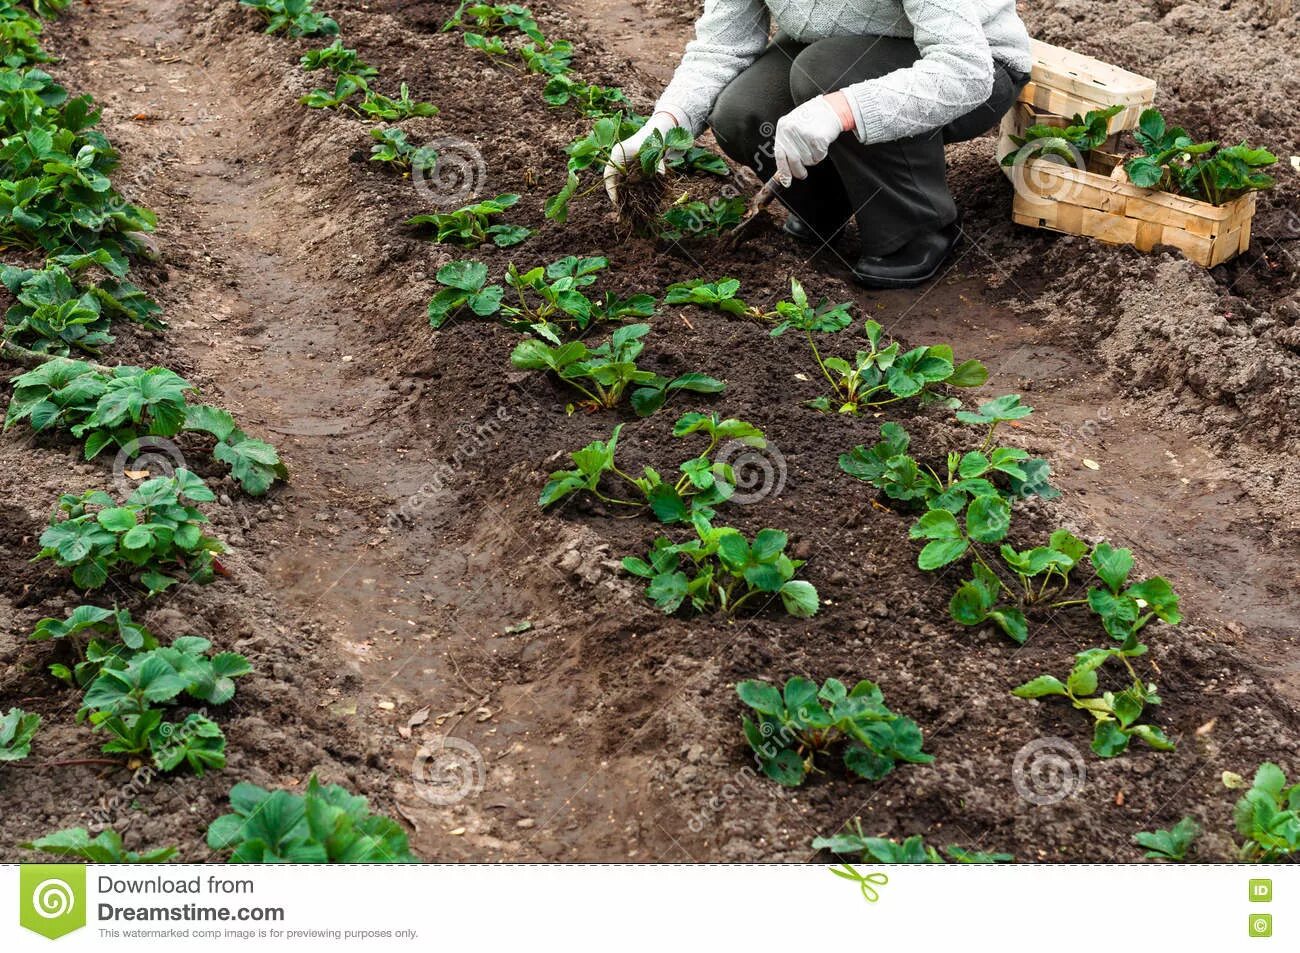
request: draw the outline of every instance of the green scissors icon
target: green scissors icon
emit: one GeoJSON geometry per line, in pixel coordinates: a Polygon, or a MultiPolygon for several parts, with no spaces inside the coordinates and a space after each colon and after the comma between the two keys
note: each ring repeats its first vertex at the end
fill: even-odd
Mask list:
{"type": "Polygon", "coordinates": [[[870,903],[876,903],[880,898],[880,894],[876,887],[882,887],[888,884],[888,876],[882,872],[874,872],[866,874],[859,873],[854,867],[846,863],[837,868],[829,868],[830,872],[838,877],[858,883],[863,897],[870,903]]]}

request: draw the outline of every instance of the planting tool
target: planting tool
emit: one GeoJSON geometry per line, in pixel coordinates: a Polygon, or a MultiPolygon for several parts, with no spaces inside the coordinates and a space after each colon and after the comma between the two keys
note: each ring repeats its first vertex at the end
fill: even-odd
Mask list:
{"type": "Polygon", "coordinates": [[[775,174],[764,182],[760,189],[750,200],[744,218],[731,233],[723,245],[728,250],[734,250],[751,237],[761,213],[769,206],[782,187],[775,174]]]}

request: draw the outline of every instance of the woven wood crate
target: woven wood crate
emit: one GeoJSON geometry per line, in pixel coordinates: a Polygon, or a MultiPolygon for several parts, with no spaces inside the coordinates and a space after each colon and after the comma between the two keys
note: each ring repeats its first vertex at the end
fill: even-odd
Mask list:
{"type": "Polygon", "coordinates": [[[1134,128],[1142,111],[1154,103],[1156,88],[1155,80],[1071,50],[1031,40],[1033,63],[1030,81],[1022,91],[1018,100],[1040,113],[1068,117],[1115,105],[1126,107],[1109,121],[1109,132],[1114,133],[1134,128]]]}
{"type": "Polygon", "coordinates": [[[1118,157],[1093,152],[1088,170],[1040,158],[1028,160],[1018,181],[1013,206],[1013,220],[1019,224],[1094,238],[1111,244],[1128,244],[1148,253],[1158,244],[1177,247],[1190,259],[1208,268],[1223,263],[1249,247],[1256,194],[1250,193],[1222,206],[1134,186],[1124,176],[1118,157]]]}

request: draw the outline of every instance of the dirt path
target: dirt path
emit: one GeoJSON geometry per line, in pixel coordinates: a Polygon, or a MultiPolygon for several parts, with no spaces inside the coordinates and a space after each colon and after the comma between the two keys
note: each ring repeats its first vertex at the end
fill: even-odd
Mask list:
{"type": "MultiPolygon", "coordinates": [[[[350,119],[309,114],[294,103],[307,80],[296,74],[294,48],[259,36],[230,0],[199,7],[177,0],[98,0],[69,21],[76,41],[65,68],[106,103],[106,121],[135,173],[133,190],[158,209],[171,279],[159,291],[174,327],[168,339],[191,359],[211,398],[236,413],[247,429],[274,436],[295,477],[249,534],[247,555],[280,605],[283,628],[316,630],[356,675],[353,691],[327,704],[366,738],[372,764],[388,772],[385,796],[414,825],[414,847],[429,859],[798,859],[811,836],[850,807],[842,788],[815,787],[803,802],[753,790],[730,807],[737,819],[698,832],[685,819],[745,763],[732,729],[715,715],[739,666],[801,656],[775,625],[698,627],[692,634],[648,611],[607,568],[618,551],[570,518],[538,525],[535,482],[555,445],[556,397],[548,387],[473,366],[479,349],[448,357],[423,324],[431,253],[396,237],[392,205],[410,215],[410,195],[380,199],[354,159],[365,142],[350,119]],[[441,466],[454,472],[450,485],[429,483],[441,466]],[[443,796],[463,779],[473,797],[443,796]]],[[[1295,641],[1300,629],[1295,540],[1275,528],[1286,515],[1253,503],[1232,464],[1151,417],[1105,382],[1101,368],[1012,312],[1001,293],[970,277],[968,260],[923,295],[858,295],[858,304],[911,341],[944,340],[988,363],[1000,390],[1022,389],[1040,411],[1023,434],[1030,449],[1050,453],[1083,526],[1122,538],[1185,592],[1188,612],[1232,643],[1248,628],[1283,695],[1300,701],[1295,641]]],[[[344,19],[345,34],[380,54],[393,36],[393,58],[421,58],[414,38],[365,12],[344,19]]],[[[919,817],[944,821],[961,785],[947,775],[909,800],[919,817]]],[[[929,687],[916,692],[940,739],[958,720],[929,687]]],[[[451,122],[476,108],[434,81],[412,91],[440,99],[451,122]]],[[[636,44],[640,21],[631,21],[625,54],[661,65],[663,48],[636,44]]],[[[919,609],[897,627],[881,622],[880,647],[923,626],[919,609]]],[[[464,326],[459,340],[502,354],[490,328],[464,326]]],[[[598,6],[594,27],[624,21],[623,4],[598,6]]],[[[857,637],[834,662],[849,668],[865,650],[857,637]]],[[[791,473],[812,495],[828,476],[802,473],[791,473]]],[[[905,659],[895,677],[905,686],[920,666],[905,659]]],[[[978,776],[982,763],[973,754],[954,771],[978,776]]],[[[858,635],[877,630],[853,602],[858,635]]],[[[1066,843],[1082,836],[1064,821],[1052,829],[1066,843]]],[[[989,808],[989,825],[1015,823],[989,808]]],[[[511,173],[532,158],[509,158],[511,173]]]]}

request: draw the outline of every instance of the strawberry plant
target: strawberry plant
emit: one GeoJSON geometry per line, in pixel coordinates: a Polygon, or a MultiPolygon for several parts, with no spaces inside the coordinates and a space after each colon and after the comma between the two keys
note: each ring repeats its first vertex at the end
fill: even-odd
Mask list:
{"type": "Polygon", "coordinates": [[[910,435],[898,424],[891,422],[881,426],[882,440],[869,449],[859,445],[839,458],[840,468],[847,473],[882,490],[888,498],[910,506],[919,504],[933,510],[946,510],[955,516],[960,514],[972,500],[982,496],[1002,497],[1009,505],[1017,500],[1037,495],[1049,500],[1060,493],[1047,482],[1051,469],[1045,460],[1032,458],[1020,448],[994,447],[987,452],[949,453],[946,463],[946,476],[942,476],[932,467],[909,455],[910,435]]]}
{"type": "Polygon", "coordinates": [[[333,91],[314,89],[300,99],[301,104],[314,109],[337,109],[346,106],[355,113],[360,114],[355,108],[350,105],[350,100],[358,94],[370,92],[367,80],[359,74],[343,73],[336,76],[333,91]]]}
{"type": "Polygon", "coordinates": [[[1093,751],[1101,758],[1113,758],[1126,750],[1131,739],[1136,737],[1155,750],[1174,751],[1174,745],[1157,726],[1138,723],[1147,706],[1160,704],[1155,684],[1146,682],[1135,672],[1130,659],[1147,653],[1147,647],[1131,636],[1122,646],[1088,649],[1076,655],[1074,665],[1064,682],[1051,675],[1042,675],[1014,689],[1012,695],[1027,699],[1061,696],[1067,698],[1076,709],[1087,711],[1094,719],[1093,751]],[[1118,659],[1128,672],[1129,684],[1120,691],[1099,691],[1099,671],[1110,659],[1118,659]]]}
{"type": "Polygon", "coordinates": [[[144,369],[120,365],[107,374],[79,361],[56,359],[14,379],[14,393],[6,415],[5,429],[24,421],[36,432],[66,431],[83,442],[85,459],[94,459],[107,448],[131,449],[131,459],[148,448],[149,438],[169,438],[183,432],[202,432],[216,437],[213,458],[229,466],[233,477],[252,495],[264,494],[276,479],[287,479],[287,472],[273,446],[245,435],[227,412],[206,405],[189,403],[187,395],[194,392],[193,386],[166,368],[144,369]]]}
{"type": "Polygon", "coordinates": [[[49,62],[54,58],[40,47],[40,37],[44,29],[40,19],[17,5],[11,3],[0,6],[0,62],[11,68],[20,68],[31,64],[49,62]]]}
{"type": "Polygon", "coordinates": [[[783,692],[765,682],[753,680],[736,684],[736,691],[742,702],[754,711],[756,721],[744,716],[742,723],[744,734],[765,775],[785,786],[798,787],[816,767],[815,758],[843,741],[842,763],[854,774],[871,781],[882,780],[901,762],[929,764],[934,757],[922,751],[924,737],[915,722],[888,709],[880,688],[870,681],[859,681],[850,692],[838,679],[827,679],[820,689],[814,681],[798,676],[786,682],[783,692]]]}
{"type": "Polygon", "coordinates": [[[1236,828],[1245,839],[1240,851],[1241,859],[1252,862],[1274,862],[1291,859],[1300,849],[1300,783],[1288,786],[1286,776],[1279,766],[1271,762],[1264,762],[1257,770],[1251,787],[1235,805],[1233,814],[1236,828]]]}
{"type": "Polygon", "coordinates": [[[701,512],[690,516],[697,538],[679,544],[660,536],[645,559],[624,557],[622,567],[631,574],[647,579],[646,596],[667,615],[676,611],[688,600],[697,613],[716,609],[732,617],[747,603],[756,598],[769,602],[779,597],[787,614],[802,618],[812,617],[819,607],[817,590],[809,582],[794,579],[794,573],[804,562],[786,556],[787,534],[775,529],[761,529],[751,541],[733,527],[713,527],[701,512]]]}
{"type": "Polygon", "coordinates": [[[18,70],[0,69],[0,217],[0,243],[45,251],[49,257],[95,255],[102,251],[113,263],[110,271],[120,277],[127,269],[126,256],[144,248],[135,233],[152,231],[157,221],[152,212],[129,203],[112,188],[108,175],[118,166],[118,155],[104,136],[93,128],[101,117],[89,96],[72,97],[46,73],[36,69],[18,70]]]}
{"type": "Polygon", "coordinates": [[[38,851],[57,856],[76,858],[87,863],[110,864],[166,863],[178,853],[178,848],[166,847],[138,852],[124,849],[122,837],[112,828],[104,829],[92,838],[84,828],[71,828],[48,834],[41,838],[19,845],[24,849],[38,851]]]}
{"type": "Polygon", "coordinates": [[[855,414],[910,398],[920,398],[923,404],[940,400],[934,389],[943,384],[964,388],[981,386],[988,379],[988,371],[981,362],[972,359],[956,366],[951,346],[946,345],[922,346],[903,353],[898,341],[881,348],[883,329],[878,322],[868,319],[864,327],[870,350],[857,352],[852,362],[836,356],[822,357],[813,333],[837,333],[852,323],[846,305],[829,306],[825,300],[813,308],[800,282],[792,279],[792,300],[778,302],[776,315],[780,320],[771,333],[774,338],[791,329],[802,331],[822,375],[833,388],[833,395],[814,398],[805,404],[816,410],[855,414]]]}
{"type": "Polygon", "coordinates": [[[456,27],[468,28],[471,24],[476,32],[487,34],[497,33],[507,29],[518,31],[538,43],[544,42],[545,38],[530,10],[522,5],[514,4],[495,5],[471,2],[466,0],[442,26],[441,32],[446,32],[456,27]]]}
{"type": "Polygon", "coordinates": [[[737,298],[741,283],[735,279],[724,279],[714,282],[706,282],[700,279],[674,283],[666,289],[665,304],[687,304],[718,311],[735,316],[763,319],[771,316],[737,298]]]}
{"type": "Polygon", "coordinates": [[[401,83],[399,89],[399,95],[395,98],[389,97],[370,89],[365,90],[365,95],[357,107],[361,114],[373,120],[398,121],[413,117],[430,117],[438,115],[440,110],[433,103],[412,100],[407,83],[401,83]]]}
{"type": "Polygon", "coordinates": [[[349,74],[370,80],[378,76],[378,69],[361,61],[356,50],[343,47],[341,39],[335,39],[330,45],[321,49],[308,51],[301,56],[300,64],[303,70],[310,72],[325,68],[337,75],[349,74]]]}
{"type": "Polygon", "coordinates": [[[590,297],[582,289],[592,286],[609,263],[605,258],[568,256],[545,267],[536,267],[521,274],[513,264],[507,267],[506,283],[517,292],[518,304],[504,304],[502,310],[512,328],[533,333],[558,344],[563,334],[574,330],[584,331],[595,322],[617,322],[630,317],[652,317],[655,311],[655,298],[647,294],[635,294],[625,299],[607,291],[602,299],[590,297]]]}
{"type": "Polygon", "coordinates": [[[26,712],[18,708],[11,708],[8,713],[0,717],[0,762],[10,762],[25,759],[30,753],[32,740],[40,726],[42,720],[40,715],[26,712]]]}
{"type": "Polygon", "coordinates": [[[1182,195],[1216,205],[1223,205],[1251,191],[1271,189],[1275,183],[1274,178],[1258,170],[1276,164],[1276,156],[1265,149],[1252,147],[1244,141],[1238,145],[1225,147],[1216,142],[1195,143],[1182,127],[1169,127],[1159,110],[1149,108],[1142,113],[1133,135],[1143,154],[1125,161],[1125,170],[1134,185],[1182,195]]]}
{"type": "Polygon", "coordinates": [[[115,636],[123,645],[132,650],[151,647],[152,636],[145,627],[132,621],[131,613],[124,609],[109,609],[88,605],[83,605],[74,609],[65,619],[45,618],[39,621],[29,637],[29,641],[45,641],[53,639],[66,639],[75,646],[79,657],[84,656],[80,640],[86,633],[104,636],[115,636]]]}
{"type": "Polygon", "coordinates": [[[5,314],[3,337],[39,353],[66,354],[74,348],[93,353],[114,340],[110,332],[111,319],[120,318],[134,321],[151,330],[162,330],[166,326],[155,317],[162,309],[139,288],[130,283],[112,278],[93,284],[78,281],[60,264],[48,264],[40,270],[4,266],[0,271],[0,280],[16,299],[5,314]]]}
{"type": "Polygon", "coordinates": [[[538,42],[527,42],[520,45],[519,52],[527,71],[553,77],[567,74],[571,68],[573,50],[570,42],[563,40],[552,42],[544,40],[538,42]]]}
{"type": "Polygon", "coordinates": [[[115,572],[131,574],[153,595],[179,582],[173,572],[201,585],[214,578],[213,555],[225,550],[221,543],[203,534],[208,518],[192,504],[212,501],[216,497],[197,476],[182,468],[172,476],[144,481],[121,507],[104,491],[88,491],[80,496],[65,494],[58,505],[65,518],[53,521],[40,537],[41,550],[35,559],[52,559],[58,566],[71,569],[73,582],[78,588],[92,590],[104,586],[115,572]]]}
{"type": "Polygon", "coordinates": [[[1136,843],[1147,850],[1146,858],[1160,859],[1178,862],[1185,860],[1189,850],[1201,831],[1199,824],[1192,817],[1184,817],[1169,830],[1160,829],[1149,832],[1139,832],[1132,837],[1136,843]]]}
{"type": "Polygon", "coordinates": [[[1059,157],[1072,164],[1076,163],[1082,154],[1100,147],[1109,136],[1109,121],[1125,109],[1121,104],[1091,111],[1082,116],[1075,114],[1065,127],[1036,124],[1027,128],[1022,135],[1010,137],[1018,148],[1001,159],[1002,166],[1014,166],[1028,158],[1042,155],[1059,157]]]}
{"type": "Polygon", "coordinates": [[[630,109],[630,105],[622,89],[589,84],[564,73],[549,77],[543,92],[543,100],[549,105],[555,107],[572,106],[585,116],[600,118],[630,109]]]}
{"type": "Polygon", "coordinates": [[[465,308],[480,317],[488,317],[499,313],[504,291],[500,285],[487,285],[488,269],[486,265],[475,261],[461,260],[442,266],[437,273],[436,280],[445,287],[438,291],[429,302],[427,311],[431,326],[436,329],[465,308]]]}
{"type": "Polygon", "coordinates": [[[735,489],[735,473],[730,465],[713,460],[712,455],[724,441],[734,441],[759,449],[767,446],[762,431],[747,422],[734,419],[721,419],[715,414],[687,413],[674,424],[673,435],[679,437],[701,434],[710,438],[703,452],[678,466],[681,474],[674,482],[666,481],[655,468],[645,467],[641,477],[634,477],[619,468],[614,460],[622,425],[617,425],[609,441],[596,441],[569,455],[576,469],[554,471],[539,497],[539,505],[545,508],[577,492],[586,491],[606,503],[636,507],[649,507],[659,521],[667,523],[685,522],[696,515],[711,519],[715,513],[713,507],[731,497],[735,489]],[[604,476],[616,477],[640,499],[630,500],[605,495],[599,488],[604,476]]]}
{"type": "Polygon", "coordinates": [[[386,127],[371,129],[371,136],[376,141],[371,150],[371,161],[382,162],[400,170],[417,174],[432,172],[437,162],[437,151],[430,145],[418,147],[408,142],[404,131],[398,128],[386,127]]]}
{"type": "MultiPolygon", "coordinates": [[[[839,855],[857,855],[887,864],[940,864],[945,862],[939,851],[925,844],[921,835],[913,835],[900,843],[886,838],[865,836],[860,818],[855,817],[841,832],[830,837],[819,837],[813,840],[811,845],[814,850],[826,850],[839,855]]],[[[989,864],[1014,862],[1014,858],[1011,854],[982,852],[949,845],[941,852],[951,861],[962,864],[989,864]]]]}
{"type": "Polygon", "coordinates": [[[1155,617],[1171,625],[1181,622],[1178,597],[1167,580],[1161,577],[1154,577],[1132,585],[1127,581],[1133,567],[1132,550],[1114,548],[1102,541],[1093,551],[1090,558],[1094,571],[1105,587],[1089,589],[1086,603],[1101,619],[1103,626],[1111,637],[1120,641],[1133,637],[1155,617]]]}
{"type": "Polygon", "coordinates": [[[715,237],[738,226],[746,212],[746,201],[740,197],[702,201],[692,201],[684,197],[664,211],[655,227],[656,237],[669,242],[715,237]]]}
{"type": "Polygon", "coordinates": [[[314,12],[312,0],[239,0],[240,5],[260,12],[266,21],[266,34],[284,33],[291,37],[307,37],[335,35],[340,31],[337,22],[331,18],[314,12]]]}
{"type": "Polygon", "coordinates": [[[523,226],[491,223],[491,218],[504,212],[515,205],[519,199],[518,194],[502,194],[491,200],[486,200],[449,213],[432,213],[417,215],[407,220],[407,225],[430,226],[435,230],[435,241],[439,243],[451,243],[474,248],[490,239],[497,247],[509,247],[520,243],[532,234],[531,230],[523,226]]]}
{"type": "Polygon", "coordinates": [[[370,813],[367,798],[350,794],[339,785],[322,785],[313,774],[303,795],[281,790],[270,791],[248,783],[237,784],[230,790],[231,813],[217,818],[207,829],[207,845],[218,852],[231,852],[231,863],[412,863],[418,860],[410,854],[407,837],[399,824],[384,816],[370,813]]]}
{"type": "Polygon", "coordinates": [[[638,367],[637,360],[644,348],[643,339],[650,329],[649,324],[633,324],[618,328],[604,344],[591,348],[581,341],[555,345],[533,338],[526,338],[517,345],[511,356],[512,364],[521,370],[549,370],[587,397],[583,403],[588,409],[613,408],[620,403],[625,392],[631,387],[630,402],[639,417],[649,416],[661,407],[669,394],[678,391],[702,393],[720,393],[725,387],[724,382],[700,373],[689,373],[670,379],[638,367]]]}

